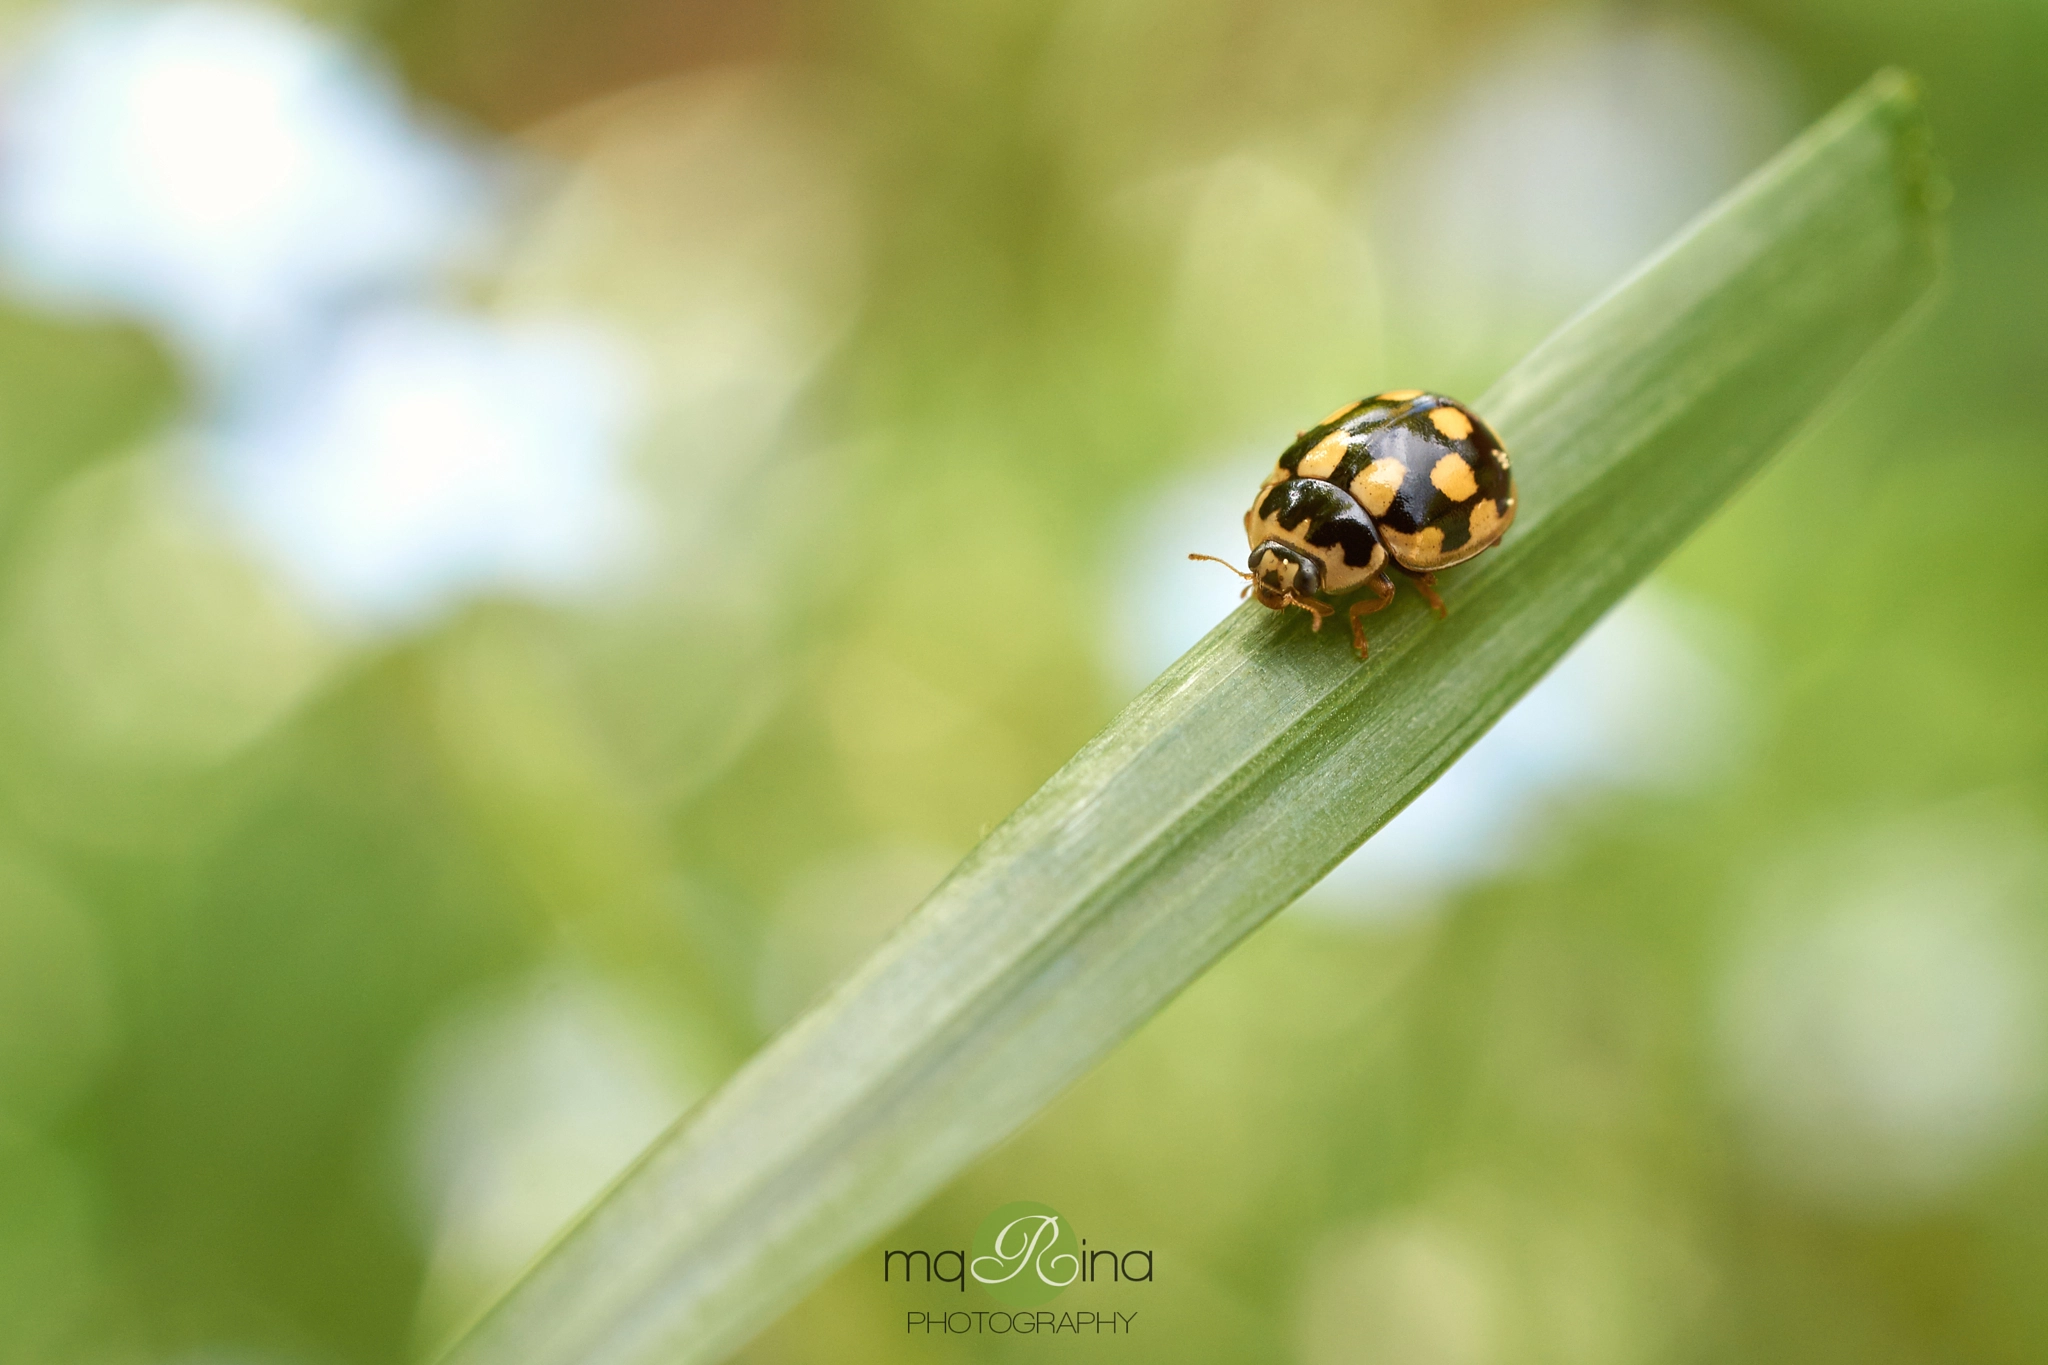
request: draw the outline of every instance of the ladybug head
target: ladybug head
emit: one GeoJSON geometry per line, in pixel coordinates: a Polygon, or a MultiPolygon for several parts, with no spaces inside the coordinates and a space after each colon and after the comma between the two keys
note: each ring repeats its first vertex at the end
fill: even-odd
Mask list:
{"type": "Polygon", "coordinates": [[[1266,540],[1253,550],[1248,561],[1251,594],[1263,605],[1276,610],[1303,603],[1321,590],[1321,565],[1317,560],[1293,547],[1274,540],[1266,540]]]}
{"type": "Polygon", "coordinates": [[[1236,569],[1223,560],[1204,554],[1189,554],[1190,560],[1206,560],[1222,564],[1247,581],[1245,593],[1254,596],[1261,605],[1277,610],[1291,606],[1303,609],[1313,617],[1313,625],[1316,631],[1335,608],[1315,597],[1322,587],[1322,565],[1314,557],[1279,541],[1267,540],[1252,550],[1248,563],[1251,573],[1236,569]]]}

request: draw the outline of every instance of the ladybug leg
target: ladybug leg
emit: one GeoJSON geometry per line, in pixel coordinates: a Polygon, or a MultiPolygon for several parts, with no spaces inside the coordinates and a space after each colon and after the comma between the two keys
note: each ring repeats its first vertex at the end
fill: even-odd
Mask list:
{"type": "Polygon", "coordinates": [[[1324,620],[1334,613],[1334,608],[1318,600],[1289,594],[1285,604],[1299,607],[1310,613],[1313,619],[1312,630],[1318,633],[1324,620]]]}
{"type": "Polygon", "coordinates": [[[1447,607],[1435,590],[1434,583],[1434,574],[1409,574],[1418,590],[1427,600],[1434,615],[1440,619],[1447,617],[1448,613],[1447,607]]]}
{"type": "Polygon", "coordinates": [[[1368,645],[1362,629],[1362,617],[1382,610],[1395,599],[1395,587],[1383,573],[1368,581],[1368,585],[1376,595],[1370,600],[1362,599],[1353,603],[1348,610],[1347,615],[1355,651],[1362,662],[1368,657],[1368,645]]]}

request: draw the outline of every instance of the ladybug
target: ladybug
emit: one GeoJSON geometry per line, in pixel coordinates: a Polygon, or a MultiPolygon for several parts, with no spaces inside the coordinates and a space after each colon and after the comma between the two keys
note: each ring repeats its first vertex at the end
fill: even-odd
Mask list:
{"type": "Polygon", "coordinates": [[[1439,618],[1447,612],[1434,587],[1434,571],[1466,561],[1499,541],[1515,516],[1516,496],[1507,453],[1493,431],[1465,406],[1444,395],[1401,389],[1348,404],[1300,434],[1281,456],[1244,517],[1251,550],[1247,574],[1210,555],[1189,556],[1221,563],[1248,580],[1246,591],[1272,610],[1298,607],[1312,614],[1316,631],[1337,608],[1320,598],[1368,588],[1374,596],[1353,602],[1347,614],[1355,650],[1362,661],[1369,653],[1360,618],[1389,606],[1396,593],[1388,567],[1409,576],[1439,618]]]}

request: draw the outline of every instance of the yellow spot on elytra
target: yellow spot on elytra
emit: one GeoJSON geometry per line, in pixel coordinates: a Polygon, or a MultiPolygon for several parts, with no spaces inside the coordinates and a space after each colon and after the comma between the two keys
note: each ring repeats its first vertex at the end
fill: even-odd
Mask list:
{"type": "Polygon", "coordinates": [[[1506,448],[1502,447],[1494,452],[1495,458],[1500,468],[1506,470],[1511,466],[1506,448]]]}
{"type": "Polygon", "coordinates": [[[1389,391],[1377,395],[1377,399],[1393,402],[1405,402],[1421,396],[1424,391],[1412,389],[1389,391]]]}
{"type": "Polygon", "coordinates": [[[1475,505],[1470,515],[1470,535],[1473,543],[1482,546],[1490,543],[1497,538],[1503,523],[1497,503],[1492,499],[1485,499],[1475,505]]]}
{"type": "Polygon", "coordinates": [[[1355,401],[1344,404],[1327,415],[1319,421],[1316,425],[1328,425],[1337,421],[1358,407],[1359,403],[1355,401]]]}
{"type": "Polygon", "coordinates": [[[1458,454],[1447,454],[1437,461],[1430,474],[1431,483],[1441,492],[1454,501],[1464,502],[1477,493],[1477,483],[1470,465],[1458,454]]]}
{"type": "Polygon", "coordinates": [[[1471,434],[1473,427],[1471,420],[1465,413],[1454,407],[1444,406],[1430,410],[1429,420],[1441,434],[1452,440],[1463,440],[1471,434]]]}
{"type": "Polygon", "coordinates": [[[1380,459],[1374,461],[1352,481],[1349,492],[1375,518],[1383,516],[1393,501],[1407,475],[1407,469],[1401,462],[1391,459],[1380,459]]]}
{"type": "Polygon", "coordinates": [[[1327,479],[1347,453],[1348,445],[1346,435],[1340,431],[1331,433],[1301,457],[1296,470],[1297,476],[1309,478],[1327,479]]]}
{"type": "Polygon", "coordinates": [[[1443,529],[1438,526],[1429,526],[1414,534],[1404,534],[1384,527],[1380,528],[1382,539],[1386,541],[1394,556],[1405,568],[1425,570],[1438,567],[1443,560],[1443,529]]]}

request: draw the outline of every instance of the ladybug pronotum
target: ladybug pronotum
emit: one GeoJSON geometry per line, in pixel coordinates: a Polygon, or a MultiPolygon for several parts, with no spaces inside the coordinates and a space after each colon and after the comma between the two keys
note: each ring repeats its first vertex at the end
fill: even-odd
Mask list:
{"type": "Polygon", "coordinates": [[[1466,561],[1499,541],[1515,516],[1516,498],[1507,452],[1487,425],[1456,400],[1417,390],[1399,390],[1348,404],[1306,431],[1283,453],[1244,517],[1250,552],[1246,591],[1269,609],[1301,608],[1311,614],[1316,631],[1337,608],[1321,599],[1369,588],[1373,596],[1355,601],[1346,613],[1359,659],[1369,653],[1360,618],[1390,605],[1396,593],[1387,568],[1407,574],[1440,618],[1447,612],[1434,587],[1434,571],[1466,561]]]}

